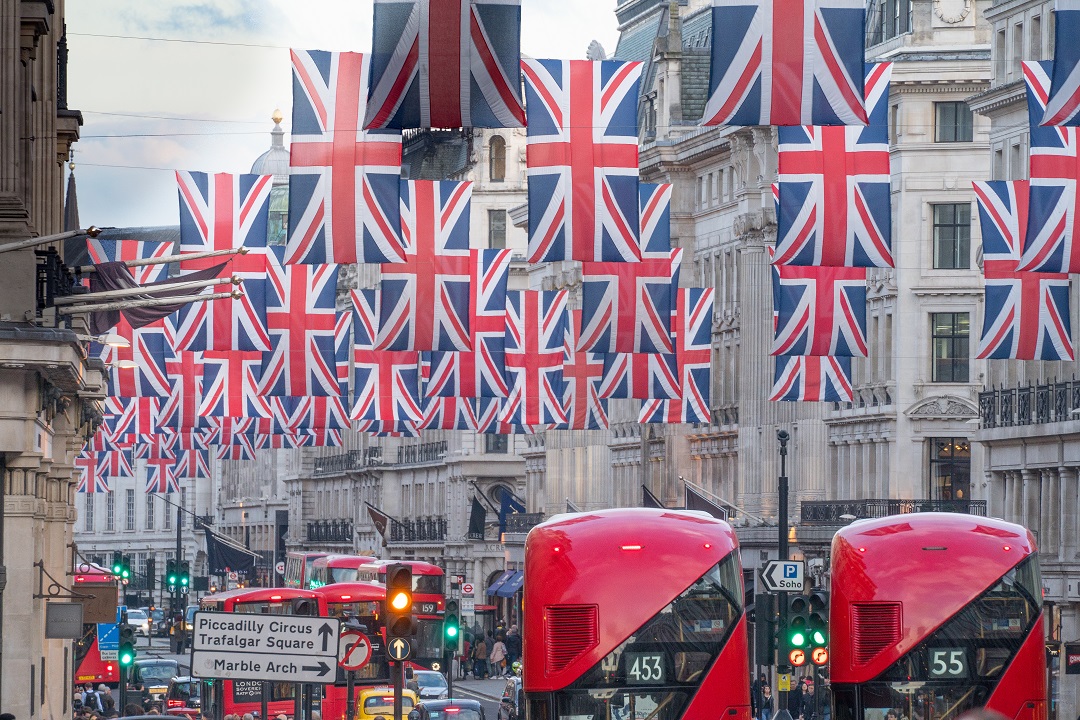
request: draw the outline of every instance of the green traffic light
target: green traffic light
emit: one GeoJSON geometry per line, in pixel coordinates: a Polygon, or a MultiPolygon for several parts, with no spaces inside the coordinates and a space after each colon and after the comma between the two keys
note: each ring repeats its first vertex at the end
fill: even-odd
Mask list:
{"type": "Polygon", "coordinates": [[[824,645],[826,641],[825,635],[822,631],[818,630],[814,632],[812,638],[815,645],[824,645]]]}
{"type": "Polygon", "coordinates": [[[446,637],[451,638],[456,638],[458,634],[459,630],[456,626],[449,626],[445,628],[446,637]]]}
{"type": "Polygon", "coordinates": [[[129,651],[124,651],[119,654],[119,661],[122,666],[126,667],[131,666],[134,661],[134,653],[129,651]]]}
{"type": "Polygon", "coordinates": [[[801,632],[796,632],[792,633],[791,638],[791,645],[795,647],[801,647],[805,645],[806,639],[805,635],[801,632]]]}
{"type": "Polygon", "coordinates": [[[185,586],[189,585],[189,578],[185,577],[181,579],[181,584],[185,586]]]}

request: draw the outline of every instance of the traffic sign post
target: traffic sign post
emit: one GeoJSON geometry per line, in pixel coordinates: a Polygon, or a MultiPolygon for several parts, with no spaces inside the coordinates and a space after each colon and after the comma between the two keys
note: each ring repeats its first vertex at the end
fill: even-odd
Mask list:
{"type": "Polygon", "coordinates": [[[339,648],[340,621],[335,618],[292,616],[268,617],[199,611],[195,613],[192,625],[191,674],[196,677],[235,680],[256,680],[301,683],[329,684],[335,682],[339,648]]]}
{"type": "Polygon", "coordinates": [[[118,660],[119,639],[119,625],[116,623],[97,623],[97,639],[99,652],[102,660],[109,661],[114,661],[118,660]]]}
{"type": "Polygon", "coordinates": [[[473,585],[469,583],[466,583],[461,586],[462,597],[472,597],[474,593],[474,589],[473,585]]]}
{"type": "Polygon", "coordinates": [[[766,589],[772,592],[803,592],[805,580],[805,565],[803,561],[791,561],[781,560],[779,561],[769,561],[762,570],[762,578],[766,589]]]}
{"type": "Polygon", "coordinates": [[[349,630],[340,635],[338,656],[340,665],[346,672],[347,704],[347,718],[352,718],[354,714],[355,702],[355,671],[360,669],[367,665],[372,656],[372,644],[369,638],[363,633],[357,630],[349,630]]]}

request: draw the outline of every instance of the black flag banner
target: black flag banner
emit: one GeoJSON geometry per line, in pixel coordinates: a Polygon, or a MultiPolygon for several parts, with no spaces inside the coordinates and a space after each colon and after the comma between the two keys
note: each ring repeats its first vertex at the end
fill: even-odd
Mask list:
{"type": "Polygon", "coordinates": [[[474,495],[472,502],[467,538],[471,540],[478,540],[483,541],[485,537],[486,509],[474,495]]]}
{"type": "Polygon", "coordinates": [[[642,507],[664,509],[665,507],[661,501],[649,490],[647,486],[642,485],[642,507]]]}
{"type": "Polygon", "coordinates": [[[718,519],[725,520],[729,519],[729,513],[728,509],[715,503],[701,494],[694,490],[687,484],[685,487],[685,506],[687,510],[703,511],[718,519]]]}
{"type": "Polygon", "coordinates": [[[392,518],[374,506],[369,503],[365,503],[370,517],[377,530],[384,539],[389,528],[392,518]]]}
{"type": "Polygon", "coordinates": [[[257,553],[235,544],[227,538],[218,535],[209,528],[204,526],[208,563],[208,572],[213,575],[222,575],[228,572],[246,573],[249,578],[255,575],[257,553]]]}

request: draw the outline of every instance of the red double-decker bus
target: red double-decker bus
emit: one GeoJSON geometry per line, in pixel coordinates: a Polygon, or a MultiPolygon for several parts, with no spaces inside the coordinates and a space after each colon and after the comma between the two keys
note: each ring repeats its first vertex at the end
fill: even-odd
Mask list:
{"type": "Polygon", "coordinates": [[[747,628],[738,540],[728,524],[700,512],[634,508],[559,515],[533,529],[526,540],[524,582],[524,644],[523,683],[530,720],[645,718],[652,720],[749,720],[751,715],[747,628]]]}
{"type": "MultiPolygon", "coordinates": [[[[119,686],[119,664],[115,658],[108,660],[102,659],[97,640],[97,625],[93,623],[83,623],[83,635],[75,644],[73,677],[76,687],[81,691],[83,684],[90,681],[95,688],[102,683],[119,686]]],[[[75,568],[74,577],[74,584],[76,592],[89,587],[94,587],[96,592],[104,592],[117,595],[115,599],[119,601],[120,584],[110,571],[95,564],[83,563],[75,568]]]]}
{"type": "Polygon", "coordinates": [[[1017,720],[1044,720],[1047,716],[1046,668],[1041,583],[1034,537],[1027,529],[1004,521],[952,513],[920,513],[854,522],[836,534],[831,549],[830,668],[835,720],[882,720],[889,713],[912,720],[950,720],[968,709],[985,707],[1017,720]]]}
{"type": "Polygon", "coordinates": [[[417,631],[414,643],[414,652],[411,662],[420,667],[440,670],[443,661],[442,618],[445,602],[444,571],[436,565],[419,561],[376,560],[358,567],[357,576],[358,581],[385,585],[386,566],[397,563],[411,567],[413,579],[413,608],[417,621],[417,631]]]}
{"type": "MultiPolygon", "coordinates": [[[[355,673],[355,681],[358,688],[388,684],[390,680],[389,668],[382,650],[385,640],[383,613],[386,592],[384,586],[370,583],[336,583],[319,588],[315,592],[323,598],[328,616],[339,618],[345,623],[352,619],[366,628],[366,634],[373,647],[372,661],[355,673]]],[[[323,720],[345,720],[347,712],[347,688],[345,672],[339,667],[335,683],[325,687],[321,710],[323,720]]]]}
{"type": "Polygon", "coordinates": [[[377,558],[371,556],[351,555],[329,555],[315,559],[312,563],[308,583],[309,590],[336,583],[353,583],[358,581],[358,570],[363,566],[377,561],[377,558]]]}
{"type": "MultiPolygon", "coordinates": [[[[313,591],[290,588],[256,588],[234,590],[203,597],[200,601],[200,610],[206,611],[271,615],[327,616],[327,606],[324,598],[313,591]]],[[[204,695],[203,708],[222,707],[222,714],[239,714],[250,713],[260,709],[262,697],[262,681],[224,680],[213,684],[212,690],[204,695]]],[[[293,716],[295,692],[295,684],[286,682],[268,682],[268,712],[272,717],[282,713],[289,717],[293,716]]]]}
{"type": "Polygon", "coordinates": [[[285,587],[300,589],[310,589],[310,584],[314,567],[314,561],[321,558],[326,557],[326,553],[287,552],[286,557],[284,580],[285,587]]]}

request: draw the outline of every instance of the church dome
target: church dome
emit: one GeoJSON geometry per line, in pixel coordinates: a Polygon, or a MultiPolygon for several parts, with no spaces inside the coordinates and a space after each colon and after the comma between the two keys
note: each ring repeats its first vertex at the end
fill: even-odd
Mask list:
{"type": "Polygon", "coordinates": [[[271,148],[257,158],[253,164],[250,172],[253,174],[270,175],[274,176],[273,182],[274,186],[288,183],[290,153],[284,146],[284,132],[280,124],[283,116],[280,110],[276,110],[272,117],[275,125],[271,133],[272,139],[271,148]]]}

